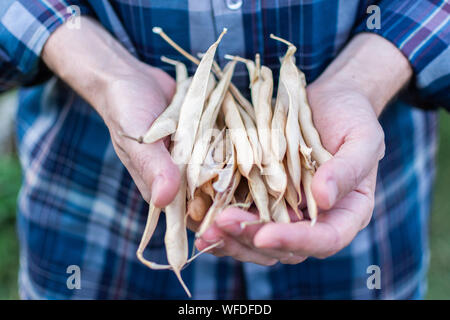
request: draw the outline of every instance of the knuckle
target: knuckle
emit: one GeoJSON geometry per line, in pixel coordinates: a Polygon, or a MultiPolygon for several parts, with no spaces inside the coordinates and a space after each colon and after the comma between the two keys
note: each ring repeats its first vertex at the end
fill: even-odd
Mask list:
{"type": "Polygon", "coordinates": [[[385,141],[385,136],[384,131],[381,126],[382,125],[378,125],[378,132],[379,130],[378,139],[378,143],[379,159],[377,160],[380,160],[384,158],[386,148],[385,141]]]}
{"type": "Polygon", "coordinates": [[[327,242],[329,243],[329,247],[321,252],[319,252],[314,256],[317,258],[321,259],[325,259],[335,254],[340,251],[340,250],[343,246],[342,243],[342,239],[339,233],[335,228],[334,226],[330,225],[331,231],[328,233],[331,239],[327,242]]]}
{"type": "Polygon", "coordinates": [[[374,208],[375,206],[375,202],[374,197],[370,197],[368,200],[368,209],[367,213],[362,220],[361,225],[359,230],[361,230],[367,227],[371,221],[373,213],[374,208]]]}
{"type": "MultiPolygon", "coordinates": [[[[359,183],[359,175],[360,175],[359,171],[360,169],[355,166],[350,164],[346,159],[341,158],[337,158],[335,159],[339,161],[339,165],[346,174],[345,175],[346,179],[350,182],[345,184],[347,186],[354,187],[358,185],[359,183]]],[[[340,190],[340,192],[348,192],[351,190],[340,190]]]]}
{"type": "Polygon", "coordinates": [[[364,219],[360,229],[361,230],[365,229],[369,224],[371,220],[371,217],[368,217],[364,219]]]}
{"type": "Polygon", "coordinates": [[[359,175],[360,177],[359,169],[355,166],[350,165],[348,162],[345,162],[345,164],[347,171],[349,175],[348,176],[351,182],[351,185],[354,187],[358,185],[359,183],[359,175]]]}
{"type": "Polygon", "coordinates": [[[383,129],[380,123],[376,121],[376,125],[369,132],[368,138],[372,141],[373,145],[376,146],[376,149],[378,153],[378,159],[376,160],[380,160],[384,157],[385,151],[385,134],[383,129]]]}

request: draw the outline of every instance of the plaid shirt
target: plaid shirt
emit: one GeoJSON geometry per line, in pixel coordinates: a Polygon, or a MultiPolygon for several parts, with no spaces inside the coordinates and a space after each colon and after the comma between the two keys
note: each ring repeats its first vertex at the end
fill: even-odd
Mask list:
{"type": "MultiPolygon", "coordinates": [[[[43,45],[52,32],[71,16],[70,5],[78,5],[82,13],[94,17],[118,39],[133,55],[149,64],[174,72],[158,59],[163,55],[180,59],[179,55],[150,30],[159,25],[182,46],[193,53],[203,52],[216,38],[223,26],[230,30],[218,48],[217,61],[223,65],[225,52],[252,58],[257,51],[278,77],[279,58],[286,48],[269,38],[270,32],[288,39],[298,46],[296,61],[310,82],[317,78],[354,34],[365,31],[377,33],[395,44],[409,60],[416,75],[407,91],[390,104],[380,118],[386,137],[386,154],[379,167],[374,214],[370,225],[358,234],[350,245],[332,257],[322,260],[311,258],[301,264],[266,267],[205,254],[183,271],[183,276],[196,299],[226,299],[239,298],[262,299],[412,299],[424,297],[429,260],[428,241],[428,224],[435,167],[437,107],[450,108],[450,5],[447,0],[324,1],[320,0],[243,0],[242,6],[235,0],[3,0],[0,5],[0,89],[22,86],[17,121],[18,142],[23,172],[23,183],[18,204],[18,231],[21,245],[20,294],[22,298],[43,299],[85,298],[90,299],[185,299],[186,295],[171,271],[153,271],[141,264],[134,255],[144,229],[148,206],[142,199],[134,183],[114,152],[105,124],[91,107],[45,68],[39,58],[43,45]],[[367,7],[373,4],[380,6],[381,29],[367,30],[367,7]],[[69,265],[78,265],[81,271],[81,289],[69,289],[66,282],[70,274],[66,272],[69,265]],[[368,268],[372,264],[381,268],[381,289],[367,288],[368,268]]],[[[152,261],[166,262],[163,240],[165,225],[162,219],[145,254],[152,261]]],[[[237,69],[234,82],[245,91],[247,87],[244,67],[237,69]]],[[[188,64],[192,73],[194,65],[188,64]]]]}

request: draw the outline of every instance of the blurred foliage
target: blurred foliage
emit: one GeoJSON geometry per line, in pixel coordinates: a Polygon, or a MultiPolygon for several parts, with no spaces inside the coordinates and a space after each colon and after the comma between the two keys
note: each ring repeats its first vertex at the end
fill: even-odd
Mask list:
{"type": "Polygon", "coordinates": [[[450,182],[450,114],[441,110],[440,119],[440,147],[437,162],[438,166],[437,179],[435,187],[434,202],[431,219],[431,236],[430,240],[431,252],[431,261],[429,273],[428,294],[427,299],[450,299],[450,198],[449,194],[450,182]]]}
{"type": "Polygon", "coordinates": [[[16,198],[20,187],[21,177],[21,172],[19,163],[17,158],[13,156],[1,156],[0,159],[0,299],[18,299],[17,282],[17,275],[19,263],[18,244],[15,227],[16,198]]]}

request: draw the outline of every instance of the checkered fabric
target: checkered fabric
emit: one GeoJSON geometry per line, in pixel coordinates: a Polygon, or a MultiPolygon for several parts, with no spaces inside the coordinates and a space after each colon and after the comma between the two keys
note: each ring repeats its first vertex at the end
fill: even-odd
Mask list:
{"type": "MultiPolygon", "coordinates": [[[[286,48],[269,38],[270,32],[290,40],[297,46],[296,63],[305,72],[308,82],[314,81],[357,32],[372,32],[386,38],[399,48],[412,64],[415,76],[410,88],[389,105],[380,118],[386,137],[386,154],[379,167],[374,214],[371,223],[344,250],[324,260],[311,258],[301,264],[266,267],[205,254],[183,271],[183,276],[195,299],[418,299],[424,297],[429,259],[428,226],[435,167],[437,107],[450,108],[450,3],[446,0],[385,0],[379,1],[339,0],[243,0],[242,6],[227,6],[228,0],[2,0],[0,4],[0,91],[21,85],[17,125],[18,143],[23,171],[23,182],[18,203],[18,230],[20,241],[20,296],[25,299],[185,299],[186,295],[171,271],[152,271],[138,261],[135,254],[145,223],[148,208],[126,170],[115,154],[105,123],[91,107],[45,67],[40,59],[41,50],[49,36],[77,10],[96,19],[134,55],[146,63],[163,68],[173,74],[173,70],[159,61],[161,55],[181,59],[177,53],[150,30],[159,25],[178,43],[192,53],[204,52],[225,26],[230,30],[218,48],[217,61],[223,66],[225,53],[251,57],[260,52],[264,64],[275,70],[274,77],[278,77],[279,59],[286,48]],[[69,289],[66,284],[69,265],[79,265],[81,272],[81,289],[69,289]],[[381,269],[381,289],[368,289],[366,282],[368,277],[367,268],[377,264],[381,269]],[[367,22],[369,5],[378,5],[381,17],[381,29],[368,29],[367,22]]],[[[163,240],[164,219],[162,219],[145,254],[150,260],[166,262],[163,240]]],[[[248,95],[245,69],[240,66],[233,80],[248,95]]],[[[196,68],[188,63],[191,73],[196,68]]]]}

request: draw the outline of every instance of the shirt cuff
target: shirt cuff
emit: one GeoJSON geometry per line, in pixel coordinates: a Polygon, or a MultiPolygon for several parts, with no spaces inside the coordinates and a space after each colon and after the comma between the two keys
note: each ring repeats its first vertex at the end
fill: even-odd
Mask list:
{"type": "Polygon", "coordinates": [[[445,98],[446,92],[450,91],[450,54],[449,43],[450,34],[449,30],[450,26],[449,14],[450,10],[450,4],[447,0],[437,1],[426,0],[416,1],[410,0],[398,1],[387,0],[380,1],[378,5],[368,7],[366,18],[354,29],[354,34],[361,32],[369,32],[377,34],[392,42],[404,55],[410,63],[414,72],[413,85],[415,92],[414,96],[419,99],[418,105],[434,108],[439,106],[443,106],[450,109],[449,101],[445,98]]]}
{"type": "Polygon", "coordinates": [[[0,82],[4,84],[9,82],[13,84],[29,85],[44,81],[52,75],[41,60],[40,57],[43,47],[50,36],[56,29],[67,21],[72,18],[73,20],[67,23],[72,23],[74,28],[78,27],[76,17],[91,13],[88,7],[77,0],[54,0],[16,1],[2,0],[10,3],[3,5],[0,9],[0,48],[3,53],[0,57],[1,64],[12,66],[16,71],[0,75],[0,82]]]}

